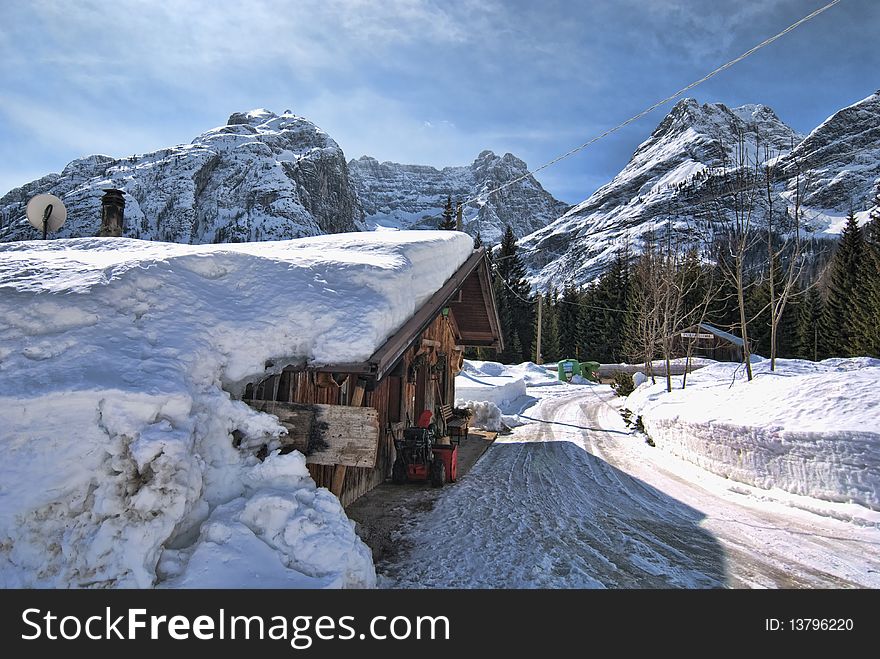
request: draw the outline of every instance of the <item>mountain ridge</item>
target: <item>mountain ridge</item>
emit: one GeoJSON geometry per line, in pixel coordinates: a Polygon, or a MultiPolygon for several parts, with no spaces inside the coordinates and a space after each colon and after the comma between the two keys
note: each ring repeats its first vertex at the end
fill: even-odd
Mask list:
{"type": "Polygon", "coordinates": [[[804,137],[789,127],[768,106],[752,104],[732,109],[721,103],[700,104],[692,98],[679,101],[635,152],[619,174],[551,224],[519,240],[532,284],[544,289],[564,283],[586,284],[598,277],[621,247],[628,245],[637,251],[644,238],[665,226],[692,224],[691,233],[711,233],[717,228],[718,208],[713,206],[710,180],[735,169],[736,147],[741,135],[745,151],[761,162],[776,163],[776,178],[772,193],[780,209],[793,197],[798,171],[809,181],[804,199],[804,227],[814,236],[830,237],[839,230],[851,202],[866,218],[868,200],[880,180],[880,91],[837,112],[804,137]],[[762,137],[757,144],[755,132],[762,137]]]}

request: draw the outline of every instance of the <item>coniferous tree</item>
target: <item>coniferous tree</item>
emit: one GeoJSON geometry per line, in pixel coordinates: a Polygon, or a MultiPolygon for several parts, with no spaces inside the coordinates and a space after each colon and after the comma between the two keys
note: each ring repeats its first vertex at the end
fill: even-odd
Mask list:
{"type": "Polygon", "coordinates": [[[816,360],[820,358],[818,340],[819,326],[823,313],[823,301],[818,286],[812,285],[798,308],[796,330],[794,344],[794,356],[801,359],[816,360]]]}
{"type": "Polygon", "coordinates": [[[579,340],[576,351],[579,360],[602,361],[607,361],[604,354],[608,338],[608,330],[606,326],[604,310],[597,302],[601,295],[599,288],[604,276],[596,283],[588,286],[581,293],[579,316],[579,340]]]}
{"type": "Polygon", "coordinates": [[[479,231],[477,231],[474,237],[474,250],[478,249],[483,246],[483,242],[479,231]]]}
{"type": "Polygon", "coordinates": [[[451,199],[451,196],[447,196],[447,200],[443,211],[441,220],[438,227],[442,230],[456,230],[456,224],[455,213],[451,199]]]}
{"type": "Polygon", "coordinates": [[[553,288],[551,292],[546,295],[545,300],[542,321],[542,346],[543,360],[547,362],[559,361],[558,311],[559,307],[558,300],[558,292],[553,288]]]}
{"type": "Polygon", "coordinates": [[[875,357],[880,357],[880,186],[879,184],[873,202],[873,207],[869,215],[869,222],[863,227],[866,252],[865,274],[867,322],[868,330],[868,354],[875,357]]]}
{"type": "Polygon", "coordinates": [[[581,296],[578,290],[572,285],[567,285],[564,289],[558,305],[557,321],[558,325],[559,359],[572,358],[579,359],[579,350],[581,342],[581,323],[580,312],[581,296]]]}
{"type": "Polygon", "coordinates": [[[706,322],[727,330],[732,330],[739,321],[736,289],[732,282],[722,274],[721,269],[716,267],[714,279],[717,283],[718,292],[708,312],[706,322]]]}
{"type": "Polygon", "coordinates": [[[820,358],[865,355],[869,348],[868,307],[868,288],[865,281],[866,263],[868,256],[863,234],[852,211],[850,211],[836,251],[829,266],[826,298],[819,326],[819,346],[820,358]]]}
{"type": "Polygon", "coordinates": [[[510,344],[504,351],[505,361],[517,363],[531,359],[529,352],[535,337],[535,306],[531,294],[530,286],[527,281],[525,266],[520,255],[517,251],[516,238],[511,227],[507,224],[498,253],[495,259],[496,293],[503,297],[506,318],[502,318],[502,326],[506,325],[505,342],[510,344]]]}
{"type": "Polygon", "coordinates": [[[582,309],[582,325],[584,337],[584,358],[605,363],[616,363],[625,360],[626,306],[630,279],[629,250],[625,249],[618,252],[608,269],[586,293],[584,301],[586,307],[582,309]]]}
{"type": "Polygon", "coordinates": [[[750,283],[746,290],[746,314],[749,321],[749,334],[753,353],[763,356],[768,356],[770,347],[771,321],[769,309],[770,301],[770,283],[771,277],[775,277],[774,285],[779,284],[779,267],[768,268],[758,280],[750,283]]]}
{"type": "Polygon", "coordinates": [[[782,313],[777,332],[777,349],[779,357],[788,358],[793,358],[797,356],[799,336],[799,325],[801,314],[801,308],[804,304],[805,294],[800,288],[797,282],[794,282],[790,296],[785,308],[782,313]]]}

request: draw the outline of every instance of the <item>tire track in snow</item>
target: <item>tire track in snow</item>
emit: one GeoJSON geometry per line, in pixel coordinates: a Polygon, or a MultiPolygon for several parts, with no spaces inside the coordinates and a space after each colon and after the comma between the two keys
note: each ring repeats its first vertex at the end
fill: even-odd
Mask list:
{"type": "MultiPolygon", "coordinates": [[[[724,560],[721,546],[699,525],[700,513],[656,490],[649,489],[583,449],[592,430],[542,423],[522,426],[509,437],[497,441],[468,475],[442,495],[433,510],[405,522],[401,539],[410,547],[392,564],[378,566],[393,587],[712,587],[724,583],[724,560]]],[[[581,394],[569,394],[542,400],[535,414],[548,419],[578,420],[581,394]]]]}

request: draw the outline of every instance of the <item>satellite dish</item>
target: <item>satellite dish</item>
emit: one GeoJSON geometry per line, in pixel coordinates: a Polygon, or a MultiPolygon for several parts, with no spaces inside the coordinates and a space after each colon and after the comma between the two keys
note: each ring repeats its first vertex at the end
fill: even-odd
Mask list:
{"type": "Polygon", "coordinates": [[[49,231],[54,232],[61,228],[66,219],[67,211],[62,201],[57,197],[51,194],[41,194],[32,198],[28,203],[26,209],[26,216],[31,225],[38,229],[43,231],[43,240],[49,231]]]}

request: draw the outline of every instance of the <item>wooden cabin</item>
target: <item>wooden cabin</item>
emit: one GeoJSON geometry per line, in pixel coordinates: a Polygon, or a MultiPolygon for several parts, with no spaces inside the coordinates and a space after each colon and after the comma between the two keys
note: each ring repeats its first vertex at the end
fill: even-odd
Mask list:
{"type": "Polygon", "coordinates": [[[401,436],[404,428],[414,424],[422,410],[431,410],[440,432],[446,434],[440,405],[455,405],[455,376],[461,370],[464,347],[504,348],[485,247],[479,249],[365,362],[309,366],[287,365],[273,375],[246,387],[243,399],[256,409],[277,415],[289,432],[285,442],[306,454],[308,468],[317,485],[331,489],[345,507],[389,477],[395,456],[394,439],[401,436]]]}
{"type": "Polygon", "coordinates": [[[679,356],[685,356],[687,352],[687,345],[693,341],[693,347],[691,351],[691,356],[697,356],[709,358],[717,361],[730,362],[741,362],[743,358],[743,339],[709,324],[701,323],[681,333],[679,337],[679,344],[676,351],[679,356]]]}

